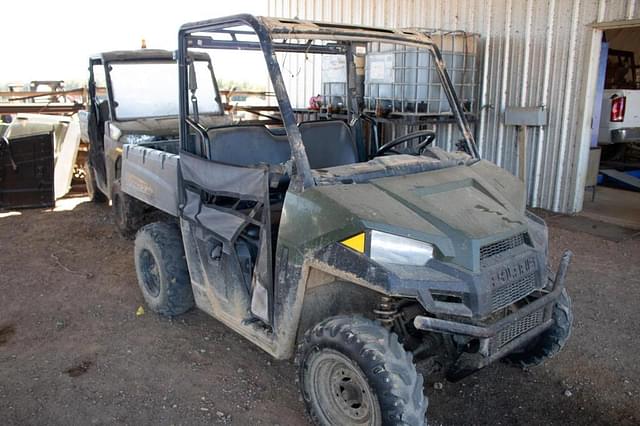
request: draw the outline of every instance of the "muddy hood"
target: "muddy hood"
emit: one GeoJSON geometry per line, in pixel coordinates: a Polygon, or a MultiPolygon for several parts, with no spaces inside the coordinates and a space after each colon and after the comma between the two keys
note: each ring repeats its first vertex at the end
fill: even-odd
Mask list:
{"type": "Polygon", "coordinates": [[[471,165],[464,165],[420,173],[374,179],[365,184],[335,186],[323,192],[361,221],[366,228],[376,229],[430,242],[438,247],[441,253],[459,265],[473,269],[477,260],[475,254],[481,246],[525,231],[527,227],[522,182],[508,172],[487,161],[479,161],[471,165]]]}
{"type": "Polygon", "coordinates": [[[523,186],[519,180],[502,169],[488,162],[480,162],[470,166],[460,166],[416,174],[373,180],[371,184],[382,190],[448,235],[461,234],[470,239],[483,239],[513,233],[525,226],[523,186]]]}

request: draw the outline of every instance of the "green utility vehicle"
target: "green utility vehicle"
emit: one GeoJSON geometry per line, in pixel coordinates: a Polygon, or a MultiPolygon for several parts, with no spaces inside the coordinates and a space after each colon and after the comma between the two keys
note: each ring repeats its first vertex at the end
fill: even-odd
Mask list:
{"type": "Polygon", "coordinates": [[[563,256],[556,275],[548,271],[547,229],[545,223],[525,209],[522,183],[505,170],[479,158],[473,137],[438,50],[428,35],[417,32],[239,15],[183,25],[179,33],[178,68],[180,87],[180,139],[123,146],[122,191],[177,219],[145,225],[138,231],[135,242],[135,265],[140,286],[148,306],[161,314],[175,316],[197,306],[278,359],[296,358],[302,395],[314,423],[325,425],[424,424],[427,401],[416,363],[441,367],[453,381],[502,358],[523,365],[535,365],[559,353],[571,333],[572,311],[564,283],[570,252],[563,256]],[[374,135],[376,116],[360,110],[356,99],[354,55],[374,42],[427,50],[437,65],[442,90],[463,138],[460,152],[448,153],[433,146],[435,131],[423,128],[380,145],[374,135]],[[213,65],[229,51],[256,52],[265,65],[278,104],[254,112],[258,118],[237,120],[228,125],[209,126],[200,118],[201,97],[190,52],[213,48],[213,65]],[[314,55],[344,55],[349,77],[345,116],[339,119],[303,120],[309,114],[292,108],[282,70],[290,77],[303,76],[289,58],[296,53],[307,59],[314,55]]]}

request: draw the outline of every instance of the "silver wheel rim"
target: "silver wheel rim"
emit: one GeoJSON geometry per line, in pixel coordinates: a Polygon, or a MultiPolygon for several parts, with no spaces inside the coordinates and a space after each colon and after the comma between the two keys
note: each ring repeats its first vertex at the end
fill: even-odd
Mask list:
{"type": "Polygon", "coordinates": [[[143,277],[143,283],[148,294],[155,298],[159,296],[161,287],[160,282],[161,280],[158,266],[152,253],[148,249],[143,249],[139,256],[140,267],[143,277]]]}
{"type": "Polygon", "coordinates": [[[329,425],[347,424],[352,425],[381,425],[381,416],[379,404],[363,372],[353,361],[339,352],[330,349],[326,349],[312,354],[307,364],[309,382],[306,387],[311,401],[315,406],[322,422],[329,425]]]}

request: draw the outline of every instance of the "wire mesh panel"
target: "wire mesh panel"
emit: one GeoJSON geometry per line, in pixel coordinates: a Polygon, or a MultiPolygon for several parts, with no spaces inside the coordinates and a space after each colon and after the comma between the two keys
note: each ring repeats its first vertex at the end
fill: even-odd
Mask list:
{"type": "Polygon", "coordinates": [[[534,292],[538,287],[535,273],[526,276],[515,282],[502,286],[492,293],[491,302],[492,311],[495,311],[510,305],[534,292]]]}
{"type": "MultiPolygon", "coordinates": [[[[343,55],[323,55],[321,63],[321,91],[323,106],[330,112],[343,112],[347,104],[347,72],[346,57],[343,55]]],[[[358,105],[362,105],[364,80],[364,74],[365,52],[364,48],[357,48],[354,58],[356,86],[355,89],[356,98],[358,105]]]]}
{"type": "MultiPolygon", "coordinates": [[[[365,74],[365,108],[384,115],[392,113],[434,116],[451,115],[451,110],[435,67],[434,59],[427,50],[390,44],[370,43],[366,57],[365,74]]],[[[423,30],[429,33],[440,49],[452,82],[466,112],[475,115],[478,111],[479,67],[479,58],[477,50],[479,35],[464,32],[434,31],[423,30]]]]}
{"type": "Polygon", "coordinates": [[[342,55],[323,55],[321,63],[321,77],[322,87],[323,105],[329,109],[336,109],[340,110],[344,108],[346,104],[347,86],[347,81],[346,58],[342,55]]]}
{"type": "Polygon", "coordinates": [[[480,255],[481,261],[493,256],[520,246],[526,243],[529,237],[526,233],[521,233],[514,236],[489,244],[481,247],[480,251],[480,255]]]}
{"type": "Polygon", "coordinates": [[[544,310],[538,310],[520,319],[519,320],[498,332],[496,341],[498,348],[500,348],[519,336],[539,325],[544,321],[544,310]]]}

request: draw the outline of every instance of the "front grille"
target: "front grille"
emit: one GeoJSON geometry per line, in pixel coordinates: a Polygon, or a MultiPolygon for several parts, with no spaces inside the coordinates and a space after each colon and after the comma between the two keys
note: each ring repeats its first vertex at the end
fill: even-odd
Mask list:
{"type": "Polygon", "coordinates": [[[544,318],[544,309],[532,313],[522,318],[498,332],[497,337],[497,345],[499,349],[514,339],[541,324],[544,318]]]}
{"type": "Polygon", "coordinates": [[[492,311],[494,311],[510,305],[530,294],[536,289],[536,274],[531,274],[524,277],[518,281],[503,286],[495,290],[492,295],[491,303],[492,311]]]}
{"type": "Polygon", "coordinates": [[[481,261],[506,251],[517,247],[526,243],[527,237],[527,233],[522,233],[487,245],[480,248],[480,259],[481,261]]]}

